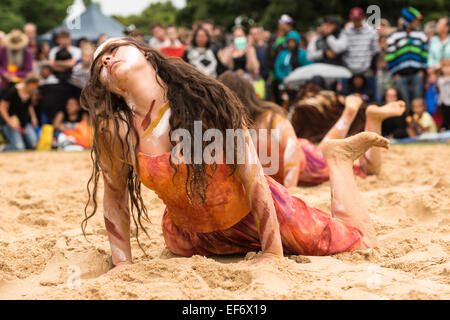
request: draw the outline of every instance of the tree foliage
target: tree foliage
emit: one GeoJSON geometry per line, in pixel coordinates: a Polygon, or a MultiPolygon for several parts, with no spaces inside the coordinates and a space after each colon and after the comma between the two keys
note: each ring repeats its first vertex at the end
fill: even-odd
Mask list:
{"type": "Polygon", "coordinates": [[[36,24],[38,29],[38,33],[44,33],[57,26],[64,20],[67,15],[67,8],[72,4],[73,0],[60,0],[56,1],[42,0],[0,0],[0,30],[7,32],[17,28],[21,30],[26,22],[32,22],[36,24]]]}
{"type": "Polygon", "coordinates": [[[176,21],[176,16],[179,10],[169,1],[167,2],[159,2],[150,4],[141,14],[137,15],[131,15],[126,17],[120,16],[114,16],[114,18],[126,26],[134,24],[138,30],[142,31],[144,34],[148,34],[150,25],[155,22],[158,22],[165,26],[169,24],[174,24],[176,21]]]}

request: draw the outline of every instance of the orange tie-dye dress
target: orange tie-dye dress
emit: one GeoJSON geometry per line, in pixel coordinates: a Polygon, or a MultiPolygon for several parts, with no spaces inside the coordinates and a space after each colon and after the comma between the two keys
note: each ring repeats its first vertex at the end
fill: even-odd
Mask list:
{"type": "MultiPolygon", "coordinates": [[[[230,176],[230,168],[226,165],[218,165],[206,194],[206,201],[202,203],[193,203],[186,194],[186,183],[187,170],[184,164],[179,165],[177,175],[170,163],[170,153],[154,156],[150,156],[139,152],[140,178],[143,184],[156,193],[166,206],[162,224],[163,234],[167,248],[172,252],[181,256],[204,255],[203,256],[243,253],[261,250],[258,229],[242,184],[235,174],[230,176]]],[[[361,232],[357,229],[323,211],[309,207],[300,199],[289,194],[286,188],[271,178],[266,176],[275,206],[284,252],[288,254],[309,255],[326,255],[355,250],[359,247],[362,237],[361,232]]]]}

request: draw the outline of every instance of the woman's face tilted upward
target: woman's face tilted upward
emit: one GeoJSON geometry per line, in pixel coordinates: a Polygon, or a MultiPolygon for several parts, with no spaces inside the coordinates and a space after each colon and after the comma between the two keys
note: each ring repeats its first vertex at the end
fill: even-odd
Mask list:
{"type": "Polygon", "coordinates": [[[96,70],[98,70],[101,83],[109,88],[112,93],[120,95],[127,91],[127,81],[132,75],[137,73],[139,70],[143,70],[148,63],[142,51],[133,45],[127,44],[123,39],[117,39],[106,43],[97,50],[94,56],[94,59],[98,57],[96,70]]]}

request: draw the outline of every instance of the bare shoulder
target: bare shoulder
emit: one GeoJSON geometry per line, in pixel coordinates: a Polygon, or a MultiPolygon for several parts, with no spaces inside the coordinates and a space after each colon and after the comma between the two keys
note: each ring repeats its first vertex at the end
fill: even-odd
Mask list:
{"type": "Polygon", "coordinates": [[[100,125],[99,126],[97,134],[97,141],[93,142],[98,144],[98,149],[102,162],[106,162],[105,164],[113,162],[123,162],[131,164],[133,163],[134,148],[136,143],[136,137],[132,125],[127,123],[125,116],[116,116],[115,118],[105,122],[100,125]],[[109,162],[105,160],[109,158],[109,162]]]}

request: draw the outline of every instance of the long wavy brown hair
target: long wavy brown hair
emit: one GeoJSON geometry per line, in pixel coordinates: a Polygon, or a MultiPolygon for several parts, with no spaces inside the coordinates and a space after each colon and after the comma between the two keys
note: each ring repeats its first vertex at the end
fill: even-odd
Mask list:
{"type": "MultiPolygon", "coordinates": [[[[157,75],[156,80],[165,91],[166,96],[170,104],[171,112],[169,137],[176,129],[185,129],[194,137],[194,121],[202,121],[203,131],[210,129],[218,129],[225,135],[227,129],[241,129],[247,125],[246,116],[240,101],[231,91],[218,81],[202,73],[180,59],[167,57],[144,43],[127,38],[118,43],[113,42],[107,45],[94,61],[91,67],[91,76],[81,95],[81,101],[83,108],[89,112],[93,134],[93,144],[91,155],[93,166],[93,170],[87,186],[89,198],[85,208],[85,218],[82,223],[82,229],[84,233],[88,221],[96,212],[98,207],[97,196],[99,179],[102,168],[99,161],[101,157],[113,158],[118,157],[124,166],[128,164],[127,189],[131,205],[131,212],[136,228],[136,237],[139,244],[139,226],[148,235],[141,221],[142,217],[148,221],[147,211],[141,195],[141,183],[139,177],[138,154],[140,142],[139,136],[135,126],[133,113],[131,109],[122,98],[112,93],[100,80],[99,70],[101,62],[101,56],[113,47],[132,45],[138,48],[145,55],[146,59],[155,70],[157,75]],[[112,147],[118,143],[122,148],[121,154],[114,154],[112,147]],[[118,130],[121,126],[126,128],[125,137],[121,137],[118,130]],[[92,204],[92,211],[88,210],[92,204]]],[[[187,174],[185,185],[187,195],[191,201],[205,201],[206,192],[215,171],[216,165],[196,164],[186,164],[187,174]],[[207,173],[207,167],[211,167],[212,174],[207,173]]],[[[236,160],[234,165],[230,165],[232,174],[236,171],[236,160]]],[[[177,175],[177,167],[171,159],[171,164],[177,175]]],[[[171,141],[172,145],[176,145],[177,141],[171,141]]],[[[194,155],[194,145],[190,153],[194,155]]],[[[203,151],[207,143],[203,142],[203,151]]],[[[238,152],[234,152],[235,160],[238,152]]]]}
{"type": "Polygon", "coordinates": [[[277,114],[287,118],[287,111],[276,104],[268,101],[261,100],[258,96],[252,84],[236,72],[227,71],[219,76],[218,80],[234,92],[241,101],[244,107],[251,124],[253,125],[257,118],[268,111],[272,111],[270,122],[270,128],[272,128],[274,117],[277,114]]]}
{"type": "MultiPolygon", "coordinates": [[[[335,92],[324,90],[318,86],[313,84],[310,84],[300,89],[297,95],[296,100],[291,109],[291,121],[298,137],[307,139],[315,143],[319,143],[334,125],[340,117],[345,109],[344,100],[346,98],[340,96],[335,92]]],[[[358,113],[349,130],[348,135],[353,135],[364,130],[366,104],[362,105],[358,113]]]]}

